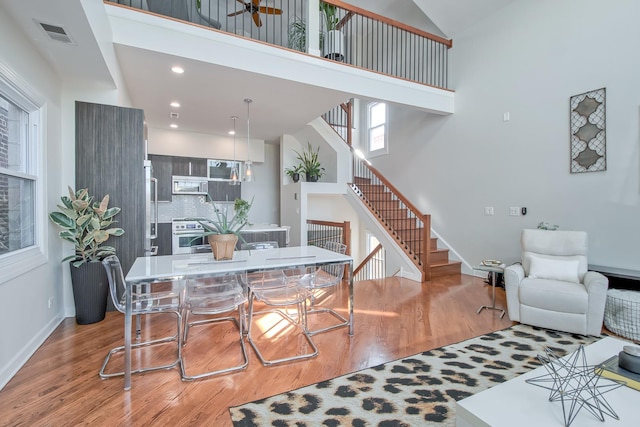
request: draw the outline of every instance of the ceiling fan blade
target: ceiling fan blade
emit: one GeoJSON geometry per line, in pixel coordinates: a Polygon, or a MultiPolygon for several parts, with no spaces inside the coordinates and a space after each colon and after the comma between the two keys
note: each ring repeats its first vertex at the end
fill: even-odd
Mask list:
{"type": "Polygon", "coordinates": [[[262,23],[258,13],[257,12],[252,14],[253,20],[255,24],[257,27],[261,27],[262,25],[262,23]]]}
{"type": "Polygon", "coordinates": [[[277,8],[261,6],[259,9],[261,13],[276,15],[280,15],[282,14],[282,10],[277,8]]]}
{"type": "Polygon", "coordinates": [[[261,0],[252,0],[253,5],[255,6],[259,6],[261,0]]]}
{"type": "Polygon", "coordinates": [[[241,10],[233,13],[231,13],[226,16],[230,17],[235,16],[242,14],[246,12],[245,10],[241,10]]]}

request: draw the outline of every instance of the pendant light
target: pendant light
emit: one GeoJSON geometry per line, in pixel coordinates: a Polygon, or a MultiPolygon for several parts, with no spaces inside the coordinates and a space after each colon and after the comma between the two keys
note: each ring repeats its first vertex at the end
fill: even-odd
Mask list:
{"type": "Polygon", "coordinates": [[[244,182],[249,182],[253,181],[254,176],[253,175],[252,161],[250,159],[250,117],[249,110],[250,104],[254,101],[248,98],[243,100],[247,105],[247,159],[245,163],[244,178],[244,182]]]}
{"type": "Polygon", "coordinates": [[[232,116],[233,124],[233,165],[230,174],[231,185],[240,185],[240,180],[238,170],[238,164],[236,160],[236,124],[237,116],[232,116]]]}

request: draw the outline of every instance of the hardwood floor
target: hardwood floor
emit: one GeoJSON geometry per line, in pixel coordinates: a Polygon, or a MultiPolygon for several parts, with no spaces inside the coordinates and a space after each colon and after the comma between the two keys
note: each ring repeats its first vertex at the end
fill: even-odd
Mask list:
{"type": "MultiPolygon", "coordinates": [[[[476,314],[478,306],[491,303],[491,288],[484,285],[484,280],[465,275],[436,277],[432,282],[423,284],[398,278],[355,283],[355,335],[349,338],[346,328],[314,336],[314,341],[319,349],[319,355],[313,359],[272,367],[263,367],[248,344],[249,367],[244,371],[192,382],[181,382],[178,368],[133,375],[131,391],[123,391],[123,377],[101,380],[97,374],[109,349],[122,344],[123,314],[108,312],[106,319],[98,324],[78,326],[73,318],[66,318],[48,339],[0,393],[0,425],[18,426],[103,425],[194,425],[231,426],[228,408],[392,360],[508,327],[512,324],[507,315],[501,320],[496,312],[487,310],[476,314]]],[[[232,347],[233,331],[220,332],[217,326],[191,330],[185,354],[189,368],[200,369],[201,361],[213,354],[206,363],[235,362],[240,351],[232,347]],[[224,342],[222,346],[206,341],[213,336],[224,342]]],[[[176,322],[169,316],[157,316],[148,322],[143,322],[143,329],[159,335],[169,333],[176,322]]],[[[168,346],[152,353],[148,350],[139,355],[134,354],[134,366],[140,358],[147,363],[170,359],[174,348],[168,346]]],[[[283,338],[276,334],[278,348],[296,349],[300,340],[283,338]]],[[[497,305],[506,306],[504,291],[496,289],[497,305]]],[[[346,302],[347,291],[337,291],[336,297],[346,302]]],[[[112,367],[115,371],[122,359],[114,358],[112,367]]]]}

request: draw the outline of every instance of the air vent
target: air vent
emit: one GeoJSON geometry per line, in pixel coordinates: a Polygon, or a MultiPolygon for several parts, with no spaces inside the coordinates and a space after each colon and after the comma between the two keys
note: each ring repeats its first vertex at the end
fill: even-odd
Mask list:
{"type": "Polygon", "coordinates": [[[36,21],[42,29],[48,36],[50,39],[61,42],[66,44],[75,45],[75,43],[67,33],[65,29],[62,27],[54,25],[36,21]]]}
{"type": "Polygon", "coordinates": [[[175,119],[179,118],[179,113],[173,112],[170,113],[170,118],[175,119]]]}

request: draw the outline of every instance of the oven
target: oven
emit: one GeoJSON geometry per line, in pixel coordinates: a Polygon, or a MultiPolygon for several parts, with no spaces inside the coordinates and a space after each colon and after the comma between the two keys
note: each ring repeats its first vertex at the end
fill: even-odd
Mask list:
{"type": "Polygon", "coordinates": [[[202,237],[203,228],[201,224],[196,221],[183,219],[172,219],[172,255],[201,252],[206,249],[211,250],[208,243],[207,237],[202,237]]]}

